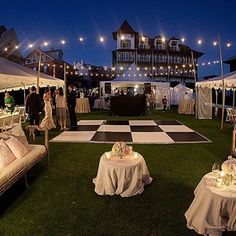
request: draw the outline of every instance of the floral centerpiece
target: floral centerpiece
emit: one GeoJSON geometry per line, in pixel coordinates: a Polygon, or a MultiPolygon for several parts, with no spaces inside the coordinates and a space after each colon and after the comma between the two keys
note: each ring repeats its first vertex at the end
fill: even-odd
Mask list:
{"type": "Polygon", "coordinates": [[[130,155],[130,150],[129,146],[127,146],[125,142],[121,141],[117,141],[119,142],[115,142],[112,148],[112,152],[115,154],[117,154],[121,159],[124,156],[128,155],[129,153],[130,155]]]}
{"type": "Polygon", "coordinates": [[[230,156],[229,155],[228,160],[224,161],[222,165],[221,164],[222,172],[221,170],[220,175],[217,179],[217,186],[222,186],[220,185],[228,186],[232,184],[233,179],[233,175],[236,174],[236,159],[232,158],[232,156],[230,156]]]}
{"type": "Polygon", "coordinates": [[[232,158],[232,156],[230,156],[229,155],[228,160],[224,161],[221,167],[223,171],[227,174],[231,175],[235,173],[236,171],[236,159],[232,158]]]}

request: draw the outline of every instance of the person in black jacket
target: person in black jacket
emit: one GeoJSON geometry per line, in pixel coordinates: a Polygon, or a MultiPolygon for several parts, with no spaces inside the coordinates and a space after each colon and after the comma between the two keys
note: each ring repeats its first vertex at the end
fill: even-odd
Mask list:
{"type": "Polygon", "coordinates": [[[38,94],[36,94],[36,87],[32,85],[30,93],[27,97],[26,100],[26,111],[29,115],[29,124],[32,125],[39,125],[39,114],[41,111],[41,104],[40,95],[38,94]]]}
{"type": "Polygon", "coordinates": [[[76,102],[76,94],[74,90],[74,85],[69,85],[69,91],[67,97],[67,103],[70,119],[70,126],[71,130],[76,130],[77,126],[77,122],[75,110],[76,102]]]}

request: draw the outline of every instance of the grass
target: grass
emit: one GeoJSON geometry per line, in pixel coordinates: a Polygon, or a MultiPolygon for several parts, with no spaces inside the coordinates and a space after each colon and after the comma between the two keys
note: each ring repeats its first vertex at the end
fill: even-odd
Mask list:
{"type": "MultiPolygon", "coordinates": [[[[76,144],[50,143],[51,166],[48,168],[46,159],[37,164],[29,173],[30,188],[26,190],[23,180],[19,181],[0,198],[0,235],[71,235],[125,235],[135,235],[180,236],[197,235],[191,230],[187,229],[184,214],[193,199],[193,191],[204,174],[210,171],[214,162],[221,162],[226,159],[230,152],[232,125],[226,124],[224,130],[220,131],[220,120],[196,120],[193,116],[177,114],[174,109],[165,113],[158,111],[143,117],[111,117],[107,112],[99,111],[77,116],[81,119],[118,119],[122,120],[133,119],[176,119],[211,139],[214,143],[202,144],[147,145],[133,145],[133,149],[143,155],[147,163],[151,176],[154,180],[152,184],[146,187],[142,194],[131,198],[122,198],[118,196],[98,196],[94,191],[92,180],[96,175],[100,156],[106,151],[111,149],[112,144],[76,144]]],[[[50,132],[50,139],[58,134],[57,130],[50,132]]],[[[43,142],[42,137],[35,142],[43,142]]]]}

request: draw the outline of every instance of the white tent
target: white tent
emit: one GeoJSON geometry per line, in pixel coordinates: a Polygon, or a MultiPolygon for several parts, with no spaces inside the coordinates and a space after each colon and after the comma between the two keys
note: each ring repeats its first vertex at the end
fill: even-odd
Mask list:
{"type": "Polygon", "coordinates": [[[111,83],[111,86],[112,94],[116,88],[123,88],[134,87],[139,93],[143,93],[144,85],[146,83],[150,83],[151,85],[152,90],[154,90],[156,97],[156,103],[157,107],[162,107],[162,103],[161,101],[164,96],[166,96],[167,100],[170,101],[170,83],[163,82],[159,82],[146,76],[143,72],[139,70],[135,64],[132,64],[129,69],[124,72],[124,74],[117,76],[114,80],[108,81],[101,81],[100,84],[100,88],[101,94],[107,96],[107,94],[105,94],[105,83],[111,83]]]}
{"type": "MultiPolygon", "coordinates": [[[[34,85],[36,86],[37,80],[37,71],[35,71],[22,65],[16,63],[8,60],[4,58],[0,57],[0,92],[4,92],[6,90],[18,90],[22,88],[30,87],[34,85]]],[[[53,86],[63,86],[64,83],[63,80],[58,79],[48,75],[42,73],[40,74],[39,85],[41,87],[47,87],[48,85],[53,86]]]]}
{"type": "MultiPolygon", "coordinates": [[[[216,92],[216,99],[217,97],[217,93],[218,89],[223,89],[223,80],[224,82],[224,88],[227,90],[232,90],[235,92],[236,86],[236,73],[235,71],[230,73],[223,76],[223,79],[221,76],[210,79],[205,81],[199,82],[196,83],[196,88],[197,88],[196,92],[197,98],[197,118],[202,119],[212,119],[212,89],[214,88],[216,92]]],[[[235,93],[234,94],[234,99],[233,103],[234,105],[235,97],[235,93]]],[[[217,98],[216,101],[216,106],[218,106],[217,102],[217,98]]]]}
{"type": "Polygon", "coordinates": [[[179,83],[179,84],[172,88],[170,88],[171,101],[171,105],[178,105],[180,101],[183,97],[185,94],[186,92],[188,96],[191,100],[193,97],[193,89],[191,89],[187,87],[181,83],[179,83]]]}

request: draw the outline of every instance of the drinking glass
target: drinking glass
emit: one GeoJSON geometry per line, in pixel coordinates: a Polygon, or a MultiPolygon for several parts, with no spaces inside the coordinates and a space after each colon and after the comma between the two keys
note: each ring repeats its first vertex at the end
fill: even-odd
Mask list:
{"type": "Polygon", "coordinates": [[[215,162],[212,167],[212,172],[214,173],[218,173],[220,170],[220,164],[215,162]]]}

